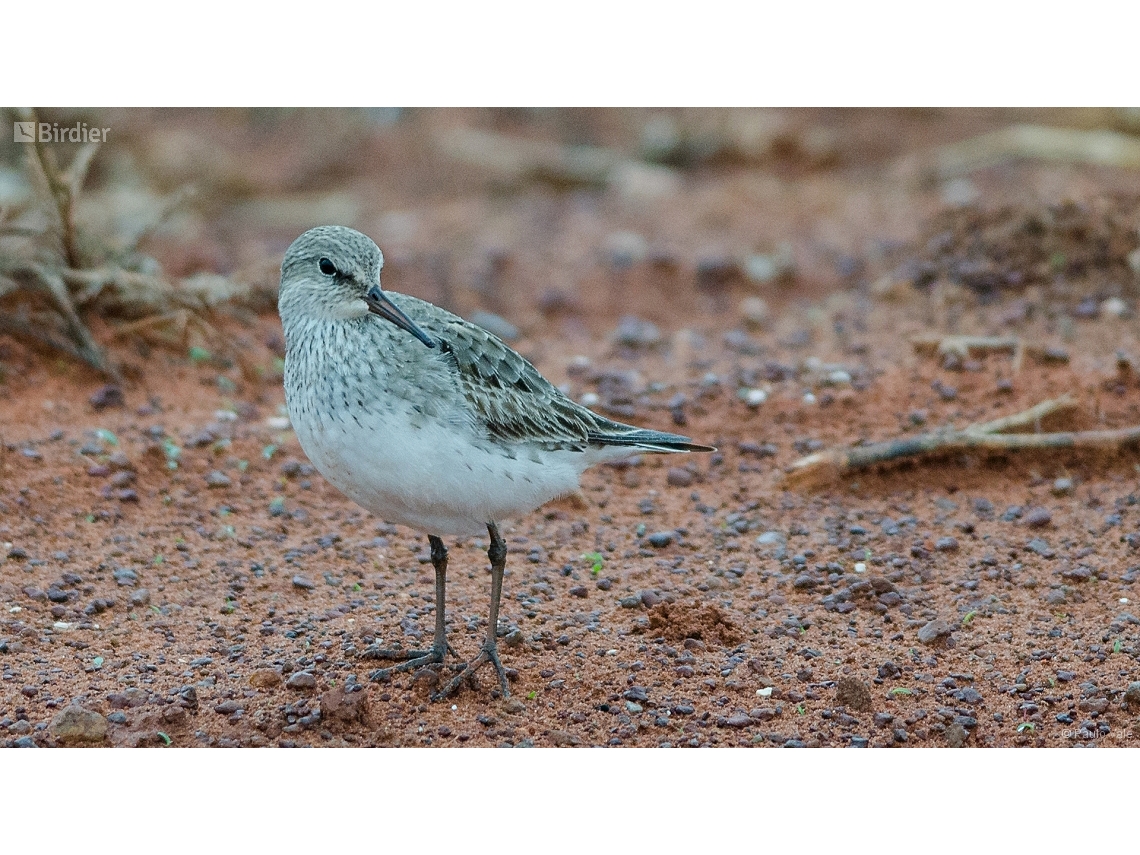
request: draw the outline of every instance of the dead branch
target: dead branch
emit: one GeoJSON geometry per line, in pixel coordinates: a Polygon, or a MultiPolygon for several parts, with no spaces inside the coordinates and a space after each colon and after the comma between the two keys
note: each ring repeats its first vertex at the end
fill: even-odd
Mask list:
{"type": "Polygon", "coordinates": [[[990,336],[924,334],[912,338],[911,342],[916,352],[925,355],[935,355],[942,357],[950,355],[965,358],[972,354],[1009,352],[1013,355],[1012,367],[1015,373],[1019,372],[1025,356],[1029,355],[1037,362],[1047,362],[1068,361],[1068,355],[1060,348],[1029,344],[1014,336],[998,337],[990,336]]]}
{"type": "MultiPolygon", "coordinates": [[[[82,263],[75,227],[74,214],[75,191],[85,176],[95,149],[93,145],[84,146],[75,157],[68,175],[60,172],[54,155],[35,133],[32,149],[33,158],[48,186],[60,225],[60,237],[65,258],[69,267],[80,267],[82,263]]],[[[23,115],[26,120],[38,123],[38,117],[34,110],[26,110],[23,115]]]]}
{"type": "Polygon", "coordinates": [[[1011,429],[1037,425],[1048,415],[1076,407],[1076,403],[1069,395],[1039,404],[1023,412],[958,430],[951,429],[853,447],[829,449],[806,456],[794,462],[785,473],[785,483],[790,487],[805,487],[833,480],[850,471],[868,468],[876,464],[969,450],[1004,452],[1035,449],[1116,449],[1140,441],[1140,426],[1109,430],[1042,433],[1003,433],[1011,429]]]}
{"type": "Polygon", "coordinates": [[[978,169],[989,167],[1013,160],[1035,160],[1076,163],[1123,168],[1140,168],[1140,141],[1126,134],[1108,130],[1086,130],[1020,124],[942,147],[935,154],[935,168],[940,178],[944,179],[967,174],[978,169]]]}

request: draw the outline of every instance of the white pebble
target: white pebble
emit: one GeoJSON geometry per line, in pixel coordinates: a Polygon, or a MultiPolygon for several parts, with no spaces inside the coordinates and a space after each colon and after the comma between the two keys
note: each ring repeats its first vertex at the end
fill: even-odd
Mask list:
{"type": "Polygon", "coordinates": [[[817,403],[817,398],[813,393],[809,391],[804,394],[802,401],[805,405],[813,405],[817,403]]]}
{"type": "Polygon", "coordinates": [[[773,687],[766,687],[757,690],[756,695],[760,697],[768,697],[772,695],[773,691],[773,687]]]}
{"type": "Polygon", "coordinates": [[[743,399],[748,407],[757,408],[767,400],[768,394],[764,389],[745,389],[743,399]]]}
{"type": "Polygon", "coordinates": [[[222,422],[232,422],[237,420],[238,416],[236,412],[229,410],[216,410],[214,413],[215,420],[222,422]]]}
{"type": "Polygon", "coordinates": [[[1101,306],[1102,313],[1113,317],[1120,318],[1125,317],[1129,312],[1129,308],[1127,303],[1119,297],[1111,297],[1104,300],[1101,306]]]}
{"type": "Polygon", "coordinates": [[[1119,603],[1122,604],[1127,604],[1130,602],[1129,598],[1125,597],[1123,597],[1119,599],[1119,603]]]}
{"type": "Polygon", "coordinates": [[[9,610],[13,614],[21,612],[23,608],[17,605],[16,606],[12,606],[9,610]]]}
{"type": "Polygon", "coordinates": [[[852,377],[846,370],[839,369],[830,372],[827,377],[828,381],[831,385],[845,385],[850,384],[852,377]]]}
{"type": "Polygon", "coordinates": [[[67,630],[71,628],[71,624],[67,622],[61,621],[57,621],[53,624],[53,628],[57,630],[67,630]]]}
{"type": "Polygon", "coordinates": [[[581,405],[587,407],[592,407],[598,404],[600,400],[599,396],[593,392],[586,392],[581,396],[580,401],[581,405]]]}
{"type": "Polygon", "coordinates": [[[752,281],[762,284],[770,282],[778,276],[781,271],[777,259],[771,255],[753,254],[746,258],[743,265],[746,274],[752,281]]]}
{"type": "Polygon", "coordinates": [[[859,573],[864,573],[866,570],[866,564],[862,562],[854,563],[854,572],[859,573]]]}
{"type": "Polygon", "coordinates": [[[289,428],[291,423],[287,417],[279,416],[274,416],[266,419],[266,424],[270,429],[277,430],[284,430],[289,428]]]}

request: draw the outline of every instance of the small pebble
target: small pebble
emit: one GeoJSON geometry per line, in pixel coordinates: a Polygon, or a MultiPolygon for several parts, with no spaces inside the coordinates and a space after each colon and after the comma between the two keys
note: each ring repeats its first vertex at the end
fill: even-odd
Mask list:
{"type": "Polygon", "coordinates": [[[229,476],[217,470],[213,470],[205,478],[207,486],[211,488],[221,488],[230,486],[232,482],[229,476]]]}
{"type": "Polygon", "coordinates": [[[959,550],[959,544],[956,538],[950,536],[946,536],[938,539],[935,544],[935,550],[943,552],[953,552],[959,550]]]}
{"type": "Polygon", "coordinates": [[[305,671],[293,673],[286,682],[286,687],[295,690],[311,690],[316,688],[317,684],[316,678],[312,673],[305,671]]]}
{"type": "Polygon", "coordinates": [[[918,632],[918,638],[919,642],[925,645],[933,645],[941,642],[951,636],[953,628],[948,622],[940,619],[936,619],[925,624],[918,632]]]}

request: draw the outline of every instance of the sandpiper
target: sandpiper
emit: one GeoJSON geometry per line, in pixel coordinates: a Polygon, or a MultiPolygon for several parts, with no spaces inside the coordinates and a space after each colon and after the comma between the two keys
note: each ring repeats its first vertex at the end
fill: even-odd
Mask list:
{"type": "Polygon", "coordinates": [[[445,583],[448,553],[441,536],[488,533],[492,579],[488,631],[479,653],[433,696],[433,701],[453,693],[465,677],[487,662],[495,668],[503,697],[510,695],[497,647],[497,624],[507,548],[497,526],[501,520],[515,518],[577,488],[580,474],[593,464],[639,452],[685,452],[714,450],[678,435],[639,428],[606,419],[575,403],[539,374],[532,364],[490,333],[430,303],[381,288],[382,252],[368,236],[347,227],[323,226],[306,231],[287,249],[282,266],[279,307],[286,340],[285,391],[289,415],[304,451],[326,479],[361,506],[388,521],[427,533],[435,575],[435,634],[430,650],[368,648],[366,656],[404,662],[372,673],[372,680],[443,661],[448,648],[445,623],[445,583]]]}

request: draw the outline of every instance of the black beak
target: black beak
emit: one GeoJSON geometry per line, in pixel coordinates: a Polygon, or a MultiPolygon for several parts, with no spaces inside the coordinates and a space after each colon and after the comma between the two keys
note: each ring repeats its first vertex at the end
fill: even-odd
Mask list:
{"type": "Polygon", "coordinates": [[[367,292],[364,299],[368,306],[370,312],[376,314],[414,336],[429,348],[434,348],[436,343],[401,311],[382,291],[378,285],[373,285],[367,292]]]}

